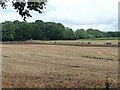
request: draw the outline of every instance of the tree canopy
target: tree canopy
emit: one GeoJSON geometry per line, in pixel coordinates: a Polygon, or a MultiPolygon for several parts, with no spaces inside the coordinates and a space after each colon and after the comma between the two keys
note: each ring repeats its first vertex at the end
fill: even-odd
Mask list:
{"type": "Polygon", "coordinates": [[[95,29],[88,29],[86,30],[82,29],[78,29],[75,31],[72,29],[68,27],[66,27],[62,24],[61,23],[49,22],[44,22],[40,20],[35,20],[37,21],[28,23],[26,22],[21,22],[17,20],[13,22],[9,21],[6,21],[0,24],[2,24],[2,40],[5,41],[21,41],[33,39],[34,40],[67,40],[84,39],[92,39],[96,38],[111,37],[120,37],[120,32],[103,32],[99,30],[95,29]]]}
{"type": "MultiPolygon", "coordinates": [[[[40,12],[38,13],[42,13],[42,12],[45,7],[47,0],[27,0],[29,1],[23,0],[12,0],[12,2],[11,2],[13,7],[15,8],[13,9],[17,9],[16,10],[19,14],[20,15],[22,16],[24,21],[26,21],[26,17],[32,17],[32,14],[31,16],[30,11],[34,10],[35,11],[40,12]]],[[[3,9],[6,9],[7,3],[8,2],[10,1],[8,0],[0,0],[0,4],[3,9]]]]}

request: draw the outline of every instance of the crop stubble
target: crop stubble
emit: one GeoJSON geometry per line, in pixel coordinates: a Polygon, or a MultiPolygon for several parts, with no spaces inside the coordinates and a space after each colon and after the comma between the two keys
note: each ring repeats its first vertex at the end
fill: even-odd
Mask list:
{"type": "Polygon", "coordinates": [[[67,46],[47,45],[19,45],[3,44],[2,47],[2,73],[3,87],[8,88],[8,87],[17,88],[27,88],[25,87],[34,88],[43,88],[47,87],[54,88],[64,87],[69,88],[80,87],[93,88],[99,86],[103,88],[106,80],[106,75],[108,75],[108,79],[111,84],[112,88],[117,86],[118,68],[118,48],[116,47],[89,47],[71,46],[67,46]]]}

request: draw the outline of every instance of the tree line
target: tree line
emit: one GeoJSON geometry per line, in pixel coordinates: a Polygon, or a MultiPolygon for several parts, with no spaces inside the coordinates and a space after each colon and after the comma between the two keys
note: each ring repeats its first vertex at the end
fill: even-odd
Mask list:
{"type": "Polygon", "coordinates": [[[50,22],[44,22],[40,20],[37,20],[34,22],[29,23],[25,22],[21,22],[17,20],[13,22],[9,21],[6,21],[0,24],[2,24],[2,41],[19,41],[32,40],[30,39],[35,40],[68,40],[85,39],[101,38],[108,37],[120,37],[120,32],[116,31],[117,32],[103,32],[97,29],[91,29],[93,28],[85,30],[83,29],[78,29],[75,31],[68,27],[66,27],[60,23],[50,22]]]}

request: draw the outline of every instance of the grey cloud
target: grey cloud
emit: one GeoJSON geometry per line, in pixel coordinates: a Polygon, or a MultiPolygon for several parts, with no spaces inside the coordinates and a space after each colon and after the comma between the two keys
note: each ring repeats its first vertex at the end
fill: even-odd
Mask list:
{"type": "MultiPolygon", "coordinates": [[[[88,28],[92,27],[104,30],[116,30],[118,27],[118,13],[117,8],[118,0],[75,0],[77,1],[69,0],[48,0],[47,7],[43,14],[39,14],[35,12],[32,12],[33,17],[28,19],[28,21],[34,21],[38,19],[40,19],[44,21],[50,21],[59,22],[65,25],[65,26],[69,26],[75,30],[75,29],[80,28],[88,28]]],[[[13,8],[10,7],[10,8],[5,11],[4,10],[1,14],[0,12],[0,16],[2,16],[2,18],[0,18],[0,20],[4,21],[7,20],[13,20],[11,21],[18,19],[18,20],[22,20],[22,19],[14,10],[13,12],[13,8]],[[8,15],[10,16],[7,16],[8,15]]]]}

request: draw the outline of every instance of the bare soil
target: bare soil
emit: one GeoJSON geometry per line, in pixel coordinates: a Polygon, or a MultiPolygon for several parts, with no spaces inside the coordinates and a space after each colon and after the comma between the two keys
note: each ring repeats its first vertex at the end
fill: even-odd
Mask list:
{"type": "Polygon", "coordinates": [[[106,77],[107,76],[111,87],[117,87],[118,79],[118,48],[116,47],[96,47],[72,46],[52,45],[47,45],[31,44],[27,45],[15,44],[3,44],[2,47],[2,84],[3,88],[79,88],[83,87],[87,88],[104,87],[105,87],[106,77]]]}

